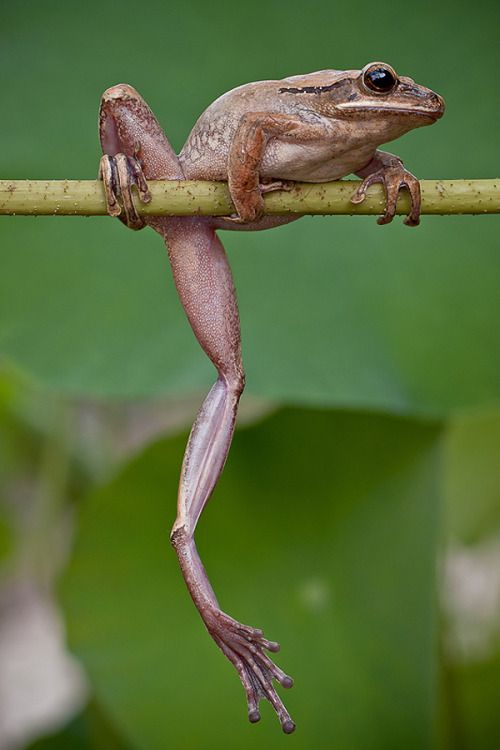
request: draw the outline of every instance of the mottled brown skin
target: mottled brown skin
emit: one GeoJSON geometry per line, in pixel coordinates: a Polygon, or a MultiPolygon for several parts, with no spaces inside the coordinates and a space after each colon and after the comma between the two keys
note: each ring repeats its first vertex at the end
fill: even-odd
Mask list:
{"type": "Polygon", "coordinates": [[[403,187],[410,191],[411,209],[405,223],[418,225],[420,208],[419,184],[396,157],[376,148],[416,127],[432,123],[444,113],[444,102],[437,94],[395,74],[385,63],[372,63],[360,71],[321,71],[303,76],[247,84],[222,95],[200,116],[179,156],[175,154],[148,105],[133,88],[123,83],[106,90],[101,101],[99,128],[103,155],[100,168],[109,212],[134,229],[148,225],[161,234],[166,243],[179,297],[198,341],[215,366],[219,377],[203,403],[192,429],[184,457],[179,487],[177,516],[171,536],[188,589],[210,635],[237,670],[246,693],[250,722],[260,720],[259,701],[266,698],[272,705],[286,734],[296,727],[273,686],[274,679],[287,689],[294,683],[264,652],[278,652],[279,644],[265,639],[261,630],[242,625],[221,610],[194,543],[195,527],[224,467],[233,434],[239,400],[244,387],[244,373],[241,358],[239,316],[231,272],[216,229],[261,230],[289,222],[293,217],[263,217],[263,192],[287,187],[290,181],[323,182],[355,173],[365,178],[351,200],[361,202],[369,185],[381,181],[387,193],[387,208],[379,223],[389,223],[394,216],[398,194],[403,187]],[[146,179],[188,179],[227,180],[237,214],[230,217],[140,217],[134,204],[132,185],[144,203],[150,200],[146,179]]]}

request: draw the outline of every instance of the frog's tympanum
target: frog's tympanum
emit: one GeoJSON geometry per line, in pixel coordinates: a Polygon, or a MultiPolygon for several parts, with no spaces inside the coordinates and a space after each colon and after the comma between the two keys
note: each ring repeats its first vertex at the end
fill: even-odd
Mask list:
{"type": "Polygon", "coordinates": [[[400,189],[408,189],[412,203],[405,223],[411,227],[419,223],[420,197],[419,183],[395,155],[378,150],[379,145],[393,140],[412,129],[434,123],[444,112],[444,101],[438,94],[397,73],[387,64],[374,61],[360,70],[328,70],[277,80],[250,83],[231,90],[212,103],[199,118],[179,155],[175,154],[150,108],[132,86],[121,84],[108,89],[102,96],[99,125],[103,154],[100,171],[104,183],[108,212],[136,230],[147,224],[162,235],[167,246],[178,294],[198,341],[217,369],[218,377],[198,413],[188,441],[180,478],[177,516],[171,536],[188,589],[211,637],[237,670],[246,694],[250,722],[260,720],[259,701],[266,698],[272,705],[286,734],[296,727],[272,684],[274,679],[287,689],[293,682],[264,652],[278,652],[278,644],[265,638],[262,631],[239,623],[221,610],[195,546],[195,527],[224,467],[233,434],[238,404],[245,382],[241,358],[239,318],[231,271],[216,229],[264,230],[293,220],[289,217],[263,216],[263,192],[288,188],[291,181],[320,182],[336,180],[352,173],[364,178],[352,198],[353,204],[363,202],[368,186],[381,181],[388,201],[380,224],[392,222],[400,189]],[[143,202],[150,201],[147,180],[226,180],[237,213],[227,217],[140,217],[133,203],[132,185],[143,202]]]}

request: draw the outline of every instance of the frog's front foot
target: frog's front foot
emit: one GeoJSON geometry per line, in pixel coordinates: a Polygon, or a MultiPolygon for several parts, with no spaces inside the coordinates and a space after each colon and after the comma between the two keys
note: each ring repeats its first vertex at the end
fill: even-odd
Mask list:
{"type": "Polygon", "coordinates": [[[247,700],[249,721],[253,723],[260,721],[259,703],[261,699],[266,699],[271,703],[280,721],[283,731],[288,734],[294,731],[295,725],[273,685],[273,680],[277,680],[284,688],[292,688],[293,679],[287,675],[264,653],[264,649],[271,652],[279,651],[279,644],[265,639],[262,630],[243,625],[211,605],[204,606],[202,615],[209,633],[222,651],[235,667],[245,690],[247,700]]]}
{"type": "Polygon", "coordinates": [[[236,188],[229,183],[231,196],[236,212],[224,218],[235,223],[250,223],[258,220],[263,216],[264,210],[264,201],[262,195],[263,191],[259,185],[246,188],[236,188]]]}
{"type": "Polygon", "coordinates": [[[232,186],[231,194],[237,213],[223,218],[234,223],[248,223],[257,221],[262,218],[264,211],[264,201],[262,196],[267,193],[281,190],[285,191],[289,191],[293,189],[295,182],[290,180],[272,180],[274,181],[260,183],[255,187],[239,190],[232,186]]]}
{"type": "Polygon", "coordinates": [[[136,230],[143,228],[145,224],[143,218],[139,215],[135,206],[132,191],[133,186],[137,189],[141,202],[148,203],[152,200],[141,165],[137,157],[119,153],[114,156],[103,155],[100,161],[99,172],[99,178],[103,180],[108,214],[117,217],[130,228],[136,230]]]}
{"type": "Polygon", "coordinates": [[[382,183],[386,196],[386,209],[382,216],[376,221],[380,224],[389,224],[395,216],[399,192],[405,188],[409,191],[411,204],[409,213],[403,222],[409,226],[416,226],[420,223],[421,194],[419,181],[413,174],[406,170],[401,162],[397,159],[398,163],[394,163],[389,166],[383,166],[365,177],[351,199],[351,203],[358,204],[365,199],[367,188],[376,183],[382,183]]]}

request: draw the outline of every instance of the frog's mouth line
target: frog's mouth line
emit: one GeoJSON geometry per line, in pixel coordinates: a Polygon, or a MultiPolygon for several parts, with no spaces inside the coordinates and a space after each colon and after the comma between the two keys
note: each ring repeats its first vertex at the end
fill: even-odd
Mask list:
{"type": "Polygon", "coordinates": [[[389,106],[381,106],[359,105],[347,103],[335,105],[343,112],[375,112],[384,113],[388,112],[392,114],[414,115],[431,119],[439,119],[443,114],[445,110],[427,110],[389,106]]]}

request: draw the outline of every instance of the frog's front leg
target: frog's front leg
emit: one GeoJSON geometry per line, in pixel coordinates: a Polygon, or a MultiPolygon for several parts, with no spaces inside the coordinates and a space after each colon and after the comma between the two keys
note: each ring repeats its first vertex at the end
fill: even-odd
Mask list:
{"type": "MultiPolygon", "coordinates": [[[[185,454],[179,487],[177,517],[171,537],[190,594],[212,638],[237,670],[246,693],[249,719],[255,723],[260,717],[258,705],[261,699],[268,699],[275,710],[286,734],[296,727],[273,686],[274,678],[285,687],[291,687],[293,681],[269,659],[264,650],[278,651],[279,645],[266,639],[261,631],[239,623],[221,610],[197,551],[194,539],[196,524],[222,472],[232,438],[239,400],[244,386],[244,374],[241,360],[239,316],[231,271],[221,243],[209,218],[162,218],[148,217],[143,221],[162,235],[166,242],[178,294],[197,339],[217,369],[218,378],[202,405],[192,429],[185,454]]],[[[184,179],[182,167],[150,109],[137,92],[130,87],[122,85],[106,91],[101,104],[100,125],[101,144],[105,155],[101,170],[105,185],[109,208],[113,209],[114,201],[124,209],[125,221],[134,228],[137,223],[134,215],[131,182],[137,181],[140,188],[144,187],[137,169],[148,179],[184,179]]]]}
{"type": "MultiPolygon", "coordinates": [[[[230,146],[227,170],[229,191],[241,222],[252,222],[261,219],[264,209],[263,193],[269,191],[269,186],[260,183],[260,171],[266,148],[270,140],[274,138],[290,141],[294,143],[305,143],[316,140],[320,141],[326,137],[325,125],[308,123],[296,116],[276,113],[256,112],[248,112],[242,116],[230,146]]],[[[278,181],[271,184],[270,189],[287,189],[292,185],[289,181],[278,181]]]]}
{"type": "Polygon", "coordinates": [[[384,213],[378,220],[378,224],[386,224],[391,222],[395,215],[399,192],[405,188],[409,190],[411,205],[410,211],[404,222],[407,226],[416,226],[420,223],[421,194],[419,181],[411,172],[407,171],[399,158],[389,153],[377,150],[372,160],[362,169],[356,172],[357,176],[365,178],[351,199],[351,203],[358,204],[364,200],[367,189],[373,184],[382,182],[386,195],[386,208],[384,213]]]}

